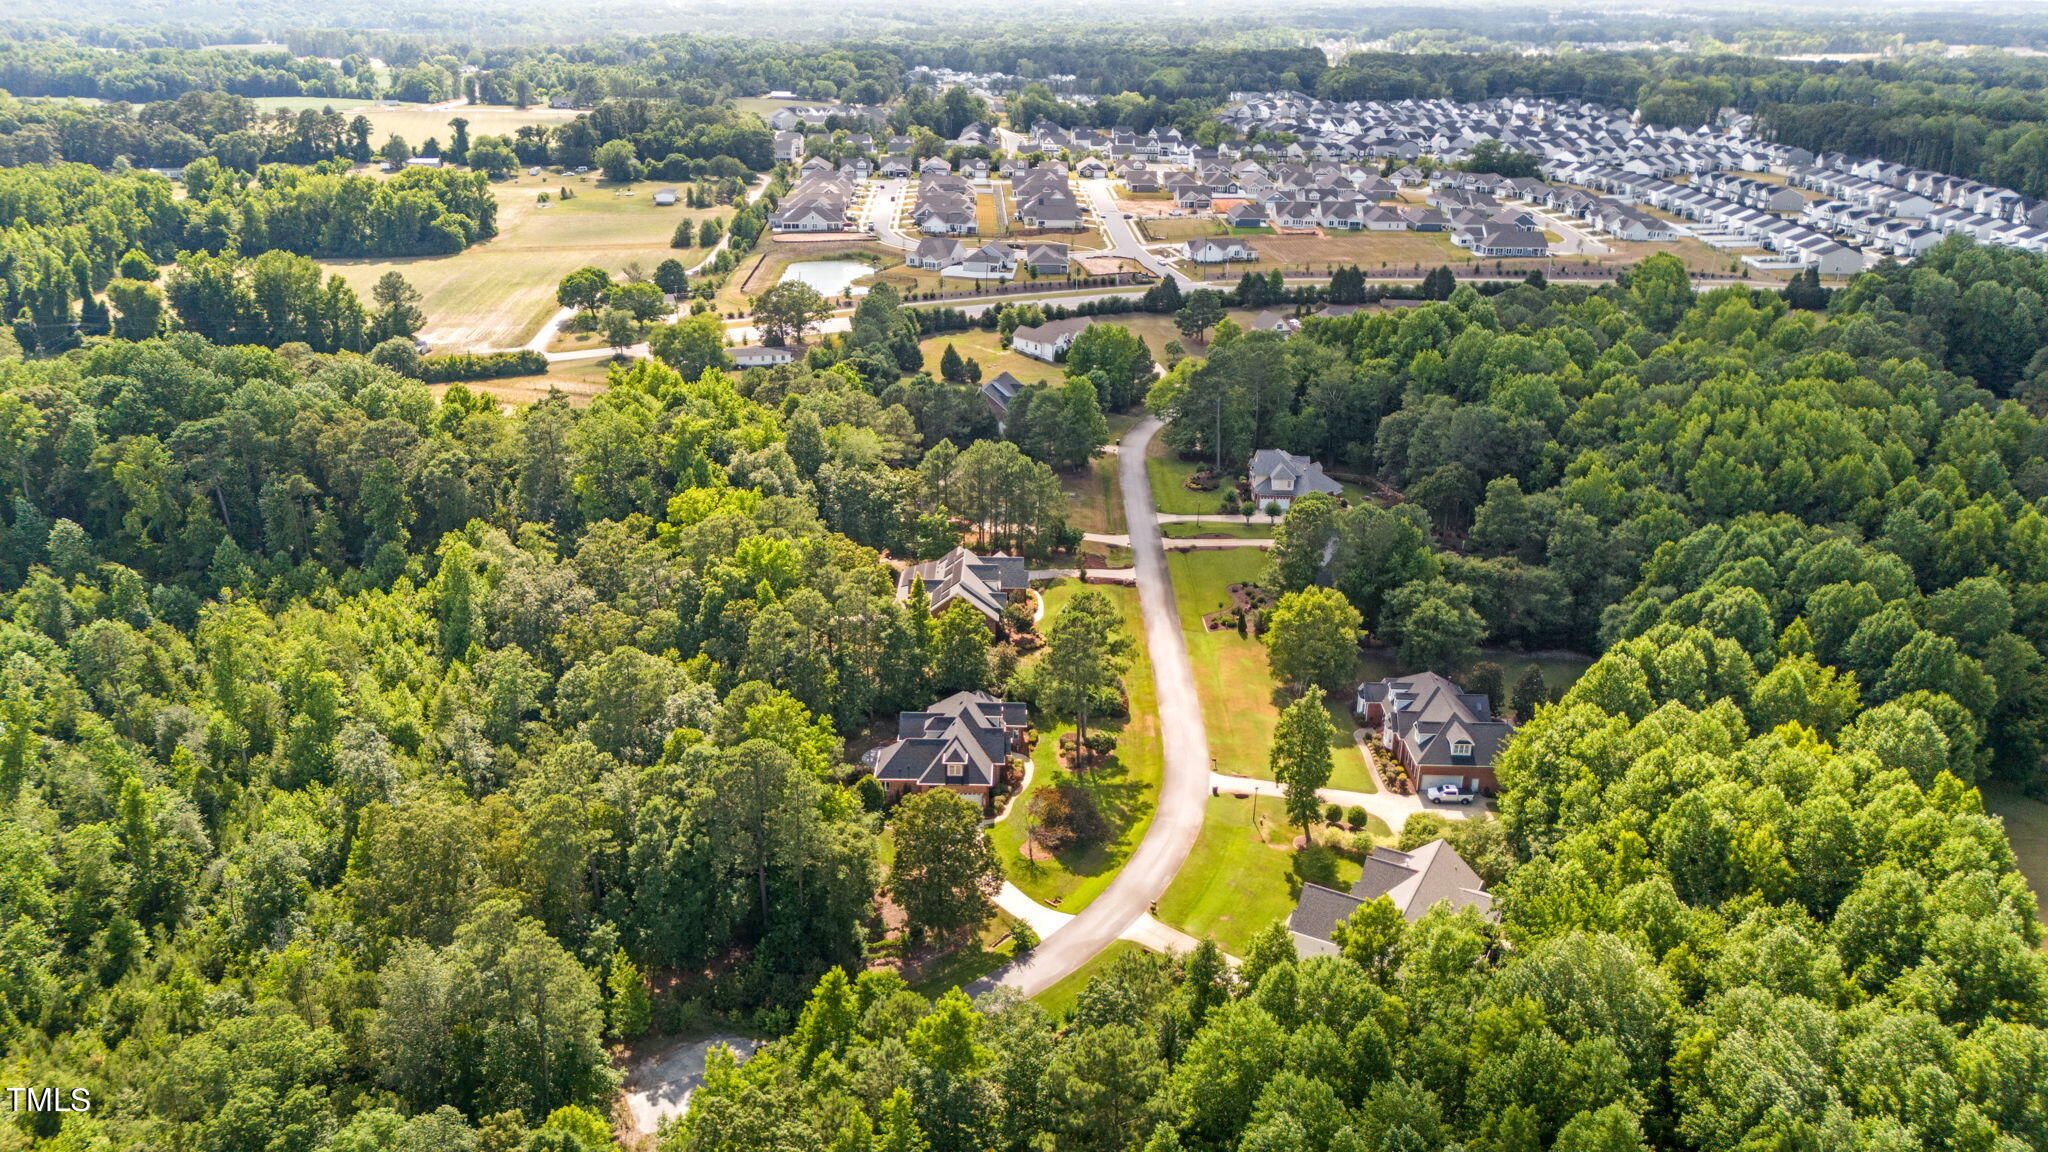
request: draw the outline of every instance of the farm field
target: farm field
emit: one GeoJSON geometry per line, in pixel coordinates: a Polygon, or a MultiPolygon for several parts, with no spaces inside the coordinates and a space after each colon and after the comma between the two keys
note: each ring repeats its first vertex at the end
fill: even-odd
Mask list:
{"type": "Polygon", "coordinates": [[[542,107],[519,108],[500,105],[468,105],[456,106],[385,103],[381,101],[303,96],[259,97],[254,102],[266,110],[332,109],[349,114],[361,113],[369,117],[372,127],[371,147],[380,147],[388,135],[398,135],[416,150],[431,137],[446,145],[451,135],[449,120],[458,117],[468,120],[471,139],[481,135],[510,136],[520,127],[532,124],[568,124],[579,113],[542,107]]]}
{"type": "Polygon", "coordinates": [[[651,181],[617,187],[586,177],[522,176],[493,186],[499,201],[499,236],[455,255],[321,262],[344,277],[367,303],[371,287],[384,272],[399,270],[422,294],[428,323],[420,335],[437,351],[521,347],[557,309],[554,292],[562,276],[588,264],[616,274],[635,262],[647,273],[670,255],[694,264],[696,249],[671,250],[668,241],[679,219],[730,215],[731,209],[654,208],[649,194],[666,183],[651,181]],[[539,206],[535,196],[567,186],[577,193],[573,199],[539,206]]]}

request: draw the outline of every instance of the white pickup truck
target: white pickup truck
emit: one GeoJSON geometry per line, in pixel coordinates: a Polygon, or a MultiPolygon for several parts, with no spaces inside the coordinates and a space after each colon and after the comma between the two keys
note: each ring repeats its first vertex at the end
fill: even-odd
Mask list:
{"type": "Polygon", "coordinates": [[[1435,804],[1457,804],[1469,806],[1474,802],[1474,794],[1463,792],[1459,785],[1451,784],[1430,786],[1426,791],[1426,796],[1429,802],[1435,804]]]}

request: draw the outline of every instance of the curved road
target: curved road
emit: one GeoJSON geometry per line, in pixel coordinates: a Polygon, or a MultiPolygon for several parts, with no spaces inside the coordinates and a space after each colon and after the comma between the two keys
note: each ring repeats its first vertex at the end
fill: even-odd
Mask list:
{"type": "Polygon", "coordinates": [[[1118,451],[1121,485],[1129,527],[1146,644],[1153,670],[1165,766],[1158,805],[1146,834],[1116,877],[1090,905],[1048,938],[1024,960],[995,975],[989,983],[1009,986],[1028,996],[1039,993],[1078,969],[1146,917],[1189,855],[1203,824],[1210,782],[1211,765],[1201,708],[1181,627],[1145,466],[1146,448],[1162,422],[1149,417],[1126,434],[1118,451]]]}

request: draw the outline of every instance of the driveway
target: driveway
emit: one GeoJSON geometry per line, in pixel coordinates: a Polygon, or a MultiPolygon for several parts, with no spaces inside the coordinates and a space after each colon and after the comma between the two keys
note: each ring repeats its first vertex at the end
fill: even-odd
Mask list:
{"type": "Polygon", "coordinates": [[[717,1035],[674,1043],[634,1058],[627,1067],[621,1088],[629,1128],[634,1132],[652,1138],[663,1120],[683,1114],[694,1090],[702,1085],[707,1057],[712,1048],[721,1044],[731,1047],[742,1061],[751,1055],[758,1041],[736,1035],[717,1035]]]}
{"type": "MultiPolygon", "coordinates": [[[[1482,799],[1473,806],[1433,804],[1418,795],[1400,795],[1385,791],[1369,793],[1333,788],[1318,789],[1318,797],[1326,803],[1335,803],[1347,807],[1357,806],[1386,823],[1397,835],[1411,816],[1427,811],[1450,819],[1465,819],[1474,814],[1492,810],[1492,802],[1482,799]]],[[[1223,794],[1253,794],[1278,797],[1284,795],[1284,787],[1276,782],[1249,777],[1211,772],[1211,785],[1223,794]]],[[[1373,763],[1365,743],[1366,738],[1354,734],[1354,747],[1371,772],[1373,763]]]]}
{"type": "Polygon", "coordinates": [[[1164,758],[1163,778],[1157,810],[1144,838],[1113,881],[1084,910],[1044,939],[1031,955],[969,990],[979,992],[996,982],[1033,996],[1069,975],[1135,927],[1165,891],[1194,846],[1205,816],[1211,765],[1201,708],[1166,566],[1165,554],[1145,469],[1145,449],[1162,422],[1149,417],[1129,431],[1118,455],[1127,522],[1130,526],[1145,643],[1152,663],[1164,758]]]}

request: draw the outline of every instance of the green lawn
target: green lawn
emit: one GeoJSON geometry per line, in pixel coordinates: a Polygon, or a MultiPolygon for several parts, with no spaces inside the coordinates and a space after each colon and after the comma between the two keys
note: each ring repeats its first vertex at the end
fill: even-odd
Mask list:
{"type": "Polygon", "coordinates": [[[1118,459],[1113,454],[1094,457],[1087,467],[1060,474],[1060,481],[1069,499],[1067,519],[1071,526],[1083,533],[1124,534],[1127,530],[1118,476],[1118,459]]]}
{"type": "MultiPolygon", "coordinates": [[[[1027,860],[1020,852],[1029,826],[1023,799],[990,832],[1010,880],[1034,899],[1067,912],[1079,912],[1107,886],[1142,838],[1155,812],[1164,767],[1152,673],[1147,657],[1135,588],[1092,586],[1118,606],[1133,643],[1133,659],[1125,678],[1131,719],[1101,723],[1097,727],[1119,733],[1119,748],[1112,761],[1077,779],[1092,793],[1112,832],[1104,843],[1078,848],[1050,861],[1027,860]]],[[[1073,726],[1048,724],[1036,717],[1040,725],[1032,789],[1077,778],[1057,766],[1058,739],[1073,726]]],[[[1043,588],[1048,620],[1083,586],[1070,579],[1043,588]]]]}
{"type": "Polygon", "coordinates": [[[1014,959],[1014,944],[1011,933],[1018,922],[1006,914],[999,913],[982,927],[973,941],[941,959],[911,987],[920,994],[934,998],[953,988],[960,987],[986,976],[1014,959]]]}
{"type": "MultiPolygon", "coordinates": [[[[1242,956],[1253,934],[1290,913],[1298,896],[1301,874],[1332,887],[1347,888],[1360,875],[1360,865],[1320,846],[1303,855],[1289,849],[1296,830],[1280,823],[1285,818],[1278,798],[1239,799],[1226,795],[1210,799],[1203,830],[1189,858],[1158,905],[1158,918],[1195,936],[1214,938],[1227,953],[1242,956]]],[[[1385,826],[1375,821],[1370,833],[1381,840],[1391,836],[1385,826]]]]}
{"type": "Polygon", "coordinates": [[[1071,1011],[1088,982],[1117,959],[1132,952],[1143,951],[1142,946],[1130,941],[1120,939],[1112,942],[1108,947],[1063,979],[1032,998],[1057,1018],[1066,1016],[1071,1011]]]}
{"type": "Polygon", "coordinates": [[[1058,383],[1064,380],[1064,372],[1059,366],[1047,364],[1002,347],[999,333],[974,329],[933,335],[920,343],[927,367],[935,376],[947,344],[952,345],[961,357],[977,360],[982,369],[982,380],[989,380],[1006,371],[1025,384],[1045,382],[1058,383]]]}
{"type": "MultiPolygon", "coordinates": [[[[1206,630],[1203,615],[1229,606],[1228,584],[1258,582],[1266,566],[1266,554],[1256,549],[1232,549],[1168,554],[1168,567],[1203,709],[1210,750],[1218,771],[1271,779],[1268,760],[1280,708],[1289,702],[1270,676],[1265,645],[1256,638],[1240,637],[1234,629],[1206,630]]],[[[1350,742],[1353,725],[1342,698],[1330,704],[1334,729],[1332,787],[1361,792],[1377,791],[1376,784],[1350,742]]]]}
{"type": "Polygon", "coordinates": [[[2009,785],[1993,784],[1983,788],[1987,810],[2003,818],[2007,836],[2014,850],[2019,869],[2034,891],[2039,911],[2036,916],[2048,924],[2048,804],[2028,797],[2009,785]]]}
{"type": "Polygon", "coordinates": [[[1214,514],[1221,511],[1224,489],[1220,486],[1214,491],[1196,491],[1185,487],[1185,481],[1202,468],[1198,462],[1180,460],[1165,443],[1163,437],[1155,436],[1151,443],[1146,464],[1156,511],[1166,514],[1214,514]]]}
{"type": "Polygon", "coordinates": [[[1276,529],[1273,525],[1224,522],[1174,522],[1162,525],[1162,535],[1169,539],[1190,539],[1208,537],[1225,537],[1237,539],[1270,539],[1276,529]]]}

